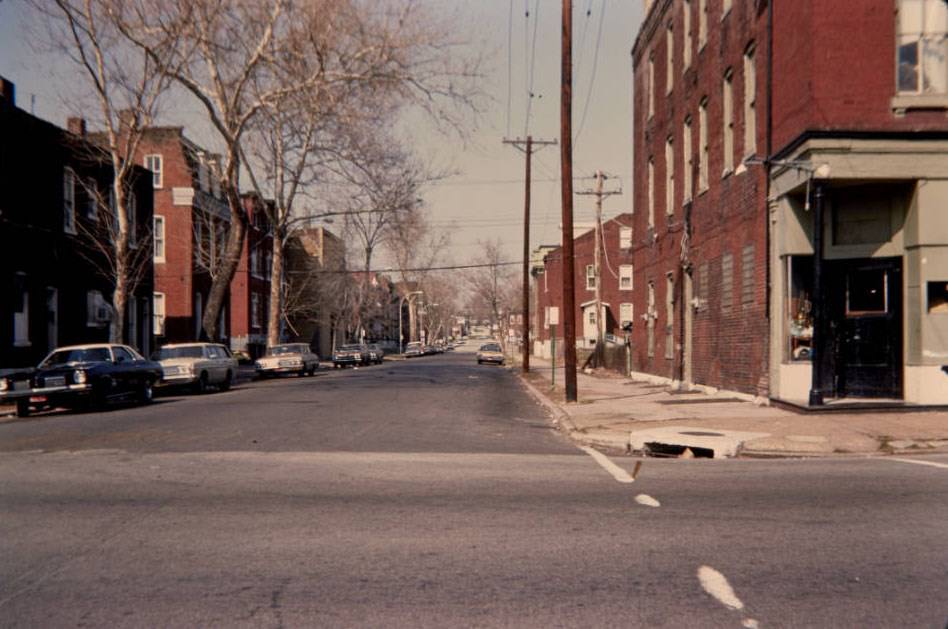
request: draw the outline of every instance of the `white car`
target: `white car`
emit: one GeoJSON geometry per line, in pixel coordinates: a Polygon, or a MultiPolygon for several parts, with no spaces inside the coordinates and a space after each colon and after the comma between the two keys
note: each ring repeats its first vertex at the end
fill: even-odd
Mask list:
{"type": "Polygon", "coordinates": [[[268,348],[267,354],[256,361],[255,366],[258,377],[290,373],[296,373],[301,376],[314,374],[319,365],[319,357],[313,353],[308,344],[302,343],[288,343],[274,346],[268,348]]]}
{"type": "Polygon", "coordinates": [[[170,344],[162,347],[155,353],[154,358],[161,365],[163,372],[162,385],[191,386],[195,392],[203,393],[211,386],[217,386],[220,391],[228,391],[238,373],[238,362],[223,344],[203,343],[192,343],[170,344]]]}

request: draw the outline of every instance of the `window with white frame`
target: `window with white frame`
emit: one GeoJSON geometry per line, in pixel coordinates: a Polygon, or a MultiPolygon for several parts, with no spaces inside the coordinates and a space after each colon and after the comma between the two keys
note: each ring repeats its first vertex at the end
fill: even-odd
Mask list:
{"type": "Polygon", "coordinates": [[[666,274],[666,293],[665,297],[666,315],[665,338],[665,359],[674,359],[674,306],[675,300],[674,296],[675,290],[675,283],[673,273],[666,274]]]}
{"type": "Polygon", "coordinates": [[[619,270],[619,290],[633,290],[633,265],[620,265],[619,270]]]}
{"type": "Polygon", "coordinates": [[[683,198],[683,204],[689,203],[692,199],[692,177],[693,165],[691,116],[687,116],[684,121],[682,132],[683,178],[682,176],[683,198]]]}
{"type": "Polygon", "coordinates": [[[29,324],[29,293],[27,283],[27,274],[19,272],[14,275],[13,314],[13,345],[16,347],[24,347],[30,345],[29,324]]]}
{"type": "Polygon", "coordinates": [[[145,156],[144,161],[144,165],[147,170],[151,171],[152,177],[153,188],[158,189],[163,188],[163,164],[162,155],[158,154],[150,154],[145,156]]]}
{"type": "Polygon", "coordinates": [[[655,82],[654,53],[649,55],[647,71],[647,84],[646,89],[647,93],[648,115],[649,119],[653,117],[655,109],[655,98],[654,94],[655,90],[655,82]]]}
{"type": "Polygon", "coordinates": [[[673,25],[669,22],[666,32],[666,93],[670,93],[672,91],[674,82],[674,32],[673,25]]]}
{"type": "Polygon", "coordinates": [[[674,214],[674,186],[675,182],[674,165],[674,147],[673,138],[669,136],[666,141],[665,152],[665,209],[666,215],[670,216],[674,214]]]}
{"type": "Polygon", "coordinates": [[[709,186],[709,156],[708,133],[708,98],[704,97],[701,101],[699,107],[699,136],[698,140],[699,144],[698,161],[698,188],[699,192],[707,190],[709,186]]]}
{"type": "Polygon", "coordinates": [[[683,0],[682,11],[683,52],[682,58],[683,72],[689,68],[692,60],[692,39],[693,35],[691,27],[691,15],[692,9],[691,0],[683,0]]]}
{"type": "Polygon", "coordinates": [[[756,152],[756,79],[755,56],[755,46],[752,42],[747,48],[744,55],[744,98],[743,102],[744,132],[744,157],[753,156],[756,152]]]}
{"type": "Polygon", "coordinates": [[[699,51],[707,44],[708,23],[708,0],[698,0],[698,47],[699,51]]]}
{"type": "Polygon", "coordinates": [[[898,93],[905,95],[948,95],[948,10],[948,4],[943,0],[897,0],[898,9],[897,26],[898,34],[897,55],[898,93]]]}
{"type": "Polygon", "coordinates": [[[620,227],[619,232],[619,249],[627,249],[631,248],[632,244],[632,228],[628,227],[620,227]]]}
{"type": "Polygon", "coordinates": [[[620,303],[619,309],[620,321],[620,327],[625,327],[629,324],[633,323],[634,319],[634,309],[632,303],[620,303]]]}
{"type": "Polygon", "coordinates": [[[63,228],[65,232],[72,234],[76,234],[75,199],[76,176],[72,169],[67,167],[63,173],[63,228]]]}
{"type": "Polygon", "coordinates": [[[654,189],[655,185],[654,178],[654,161],[651,157],[648,162],[647,171],[647,224],[649,229],[654,229],[655,221],[655,208],[654,189]]]}
{"type": "Polygon", "coordinates": [[[722,158],[723,166],[723,175],[733,171],[734,165],[734,132],[733,109],[733,71],[729,68],[724,75],[722,83],[722,112],[723,134],[722,158]]]}
{"type": "Polygon", "coordinates": [[[646,320],[647,338],[647,353],[648,357],[654,357],[655,341],[654,337],[655,307],[655,290],[654,281],[648,282],[647,299],[647,311],[645,315],[646,320]]]}
{"type": "Polygon", "coordinates": [[[586,265],[586,290],[594,290],[596,287],[596,283],[597,279],[594,265],[586,265]]]}
{"type": "Polygon", "coordinates": [[[165,332],[165,294],[160,292],[155,292],[153,295],[152,311],[153,317],[153,335],[158,336],[163,336],[165,332]]]}
{"type": "Polygon", "coordinates": [[[154,263],[165,263],[165,249],[166,245],[165,238],[165,218],[160,215],[154,215],[153,220],[154,263]]]}
{"type": "Polygon", "coordinates": [[[596,315],[595,308],[593,308],[588,311],[588,321],[590,325],[595,325],[596,323],[596,315]]]}

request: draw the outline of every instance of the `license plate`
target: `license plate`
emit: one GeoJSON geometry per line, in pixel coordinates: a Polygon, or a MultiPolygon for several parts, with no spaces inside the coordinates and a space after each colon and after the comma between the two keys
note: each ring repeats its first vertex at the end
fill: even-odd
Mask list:
{"type": "Polygon", "coordinates": [[[57,387],[65,385],[65,377],[51,377],[45,379],[45,387],[57,387]]]}
{"type": "Polygon", "coordinates": [[[31,387],[28,380],[15,381],[13,387],[15,391],[27,390],[31,387]]]}
{"type": "Polygon", "coordinates": [[[46,396],[31,396],[28,400],[32,403],[44,403],[48,400],[46,396]]]}
{"type": "Polygon", "coordinates": [[[179,368],[177,367],[165,367],[164,370],[164,374],[167,375],[175,375],[179,373],[179,368]]]}
{"type": "Polygon", "coordinates": [[[280,361],[279,362],[279,366],[282,367],[293,367],[297,366],[297,363],[293,361],[287,360],[282,360],[280,361]]]}

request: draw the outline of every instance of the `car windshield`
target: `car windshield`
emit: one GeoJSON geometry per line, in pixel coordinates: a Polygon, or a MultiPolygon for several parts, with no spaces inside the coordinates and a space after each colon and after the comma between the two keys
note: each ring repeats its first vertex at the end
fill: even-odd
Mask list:
{"type": "Polygon", "coordinates": [[[157,360],[162,360],[184,358],[203,358],[203,348],[200,346],[184,346],[182,347],[165,347],[160,349],[157,353],[157,360]]]}
{"type": "Polygon", "coordinates": [[[49,367],[74,363],[82,363],[111,362],[111,354],[108,348],[99,348],[73,349],[55,351],[44,360],[39,367],[49,367]]]}
{"type": "Polygon", "coordinates": [[[501,350],[500,346],[496,344],[484,344],[480,349],[481,351],[494,352],[500,352],[501,350]]]}
{"type": "Polygon", "coordinates": [[[269,348],[268,353],[270,355],[278,355],[300,353],[299,346],[295,345],[280,345],[269,348]]]}
{"type": "Polygon", "coordinates": [[[407,347],[411,348],[415,347],[414,348],[420,347],[423,345],[419,342],[411,342],[409,343],[408,343],[407,347]]]}

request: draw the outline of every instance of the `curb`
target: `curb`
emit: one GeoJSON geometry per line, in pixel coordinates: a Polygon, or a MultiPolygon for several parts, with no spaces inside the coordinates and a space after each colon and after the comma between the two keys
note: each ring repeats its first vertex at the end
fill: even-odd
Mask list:
{"type": "Polygon", "coordinates": [[[523,376],[522,372],[518,372],[518,379],[531,396],[547,409],[553,415],[554,423],[558,424],[564,432],[571,436],[578,433],[576,426],[572,421],[568,413],[557,404],[550,399],[534,385],[523,376]]]}

